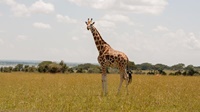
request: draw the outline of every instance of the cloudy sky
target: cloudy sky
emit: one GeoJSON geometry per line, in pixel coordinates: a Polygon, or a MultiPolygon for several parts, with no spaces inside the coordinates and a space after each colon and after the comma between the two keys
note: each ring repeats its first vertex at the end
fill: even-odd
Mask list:
{"type": "Polygon", "coordinates": [[[200,65],[200,2],[199,0],[0,0],[0,60],[45,60],[58,61],[63,60],[66,62],[82,62],[97,63],[98,52],[94,43],[94,41],[90,31],[87,31],[85,21],[91,16],[95,22],[95,26],[99,31],[104,39],[108,43],[115,49],[122,51],[127,54],[130,60],[138,64],[145,62],[149,62],[153,64],[160,63],[169,65],[173,65],[179,63],[198,65],[200,65]]]}

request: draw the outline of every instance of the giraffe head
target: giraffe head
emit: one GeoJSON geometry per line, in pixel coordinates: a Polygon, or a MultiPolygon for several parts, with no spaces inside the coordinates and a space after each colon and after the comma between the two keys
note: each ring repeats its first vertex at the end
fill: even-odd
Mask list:
{"type": "Polygon", "coordinates": [[[91,21],[94,19],[91,18],[90,20],[89,17],[87,22],[85,22],[87,26],[87,30],[90,30],[93,26],[93,25],[96,23],[91,21]]]}

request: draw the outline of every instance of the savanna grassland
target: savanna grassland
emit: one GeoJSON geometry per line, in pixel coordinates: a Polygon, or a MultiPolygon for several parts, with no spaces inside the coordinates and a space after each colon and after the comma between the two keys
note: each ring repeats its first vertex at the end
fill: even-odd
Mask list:
{"type": "Polygon", "coordinates": [[[129,88],[129,95],[126,94],[125,87],[125,83],[122,88],[120,95],[116,95],[119,82],[119,75],[112,74],[108,74],[108,96],[101,96],[101,74],[50,74],[28,73],[0,73],[0,111],[12,111],[17,112],[21,111],[42,112],[52,111],[57,112],[61,111],[68,112],[73,111],[77,112],[82,111],[86,112],[95,111],[95,112],[102,111],[106,111],[110,112],[115,111],[124,112],[128,111],[149,112],[200,112],[200,77],[196,76],[191,77],[177,76],[157,76],[137,75],[133,75],[133,80],[129,88]]]}

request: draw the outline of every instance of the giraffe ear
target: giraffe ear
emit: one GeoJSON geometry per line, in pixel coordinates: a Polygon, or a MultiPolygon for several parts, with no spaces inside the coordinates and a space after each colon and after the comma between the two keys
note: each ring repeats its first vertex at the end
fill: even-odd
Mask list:
{"type": "Polygon", "coordinates": [[[96,23],[94,22],[91,24],[94,25],[96,23]]]}
{"type": "Polygon", "coordinates": [[[85,22],[87,26],[87,22],[85,20],[85,22]]]}

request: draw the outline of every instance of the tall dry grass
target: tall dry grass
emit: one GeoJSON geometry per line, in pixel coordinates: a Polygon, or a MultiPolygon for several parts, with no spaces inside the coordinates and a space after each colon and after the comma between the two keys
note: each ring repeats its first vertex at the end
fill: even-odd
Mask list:
{"type": "Polygon", "coordinates": [[[169,76],[156,76],[134,75],[132,83],[129,87],[129,95],[126,94],[125,83],[121,90],[120,95],[116,95],[119,82],[119,75],[108,74],[108,92],[109,92],[107,96],[101,96],[101,74],[48,74],[25,73],[0,73],[0,111],[38,111],[40,112],[53,111],[57,112],[62,111],[76,111],[96,111],[94,112],[102,111],[136,111],[149,112],[153,111],[168,112],[200,112],[200,77],[169,76]]]}

